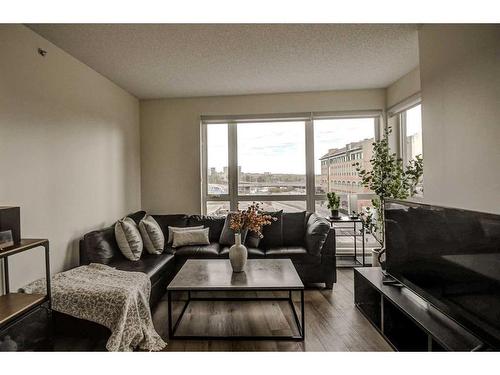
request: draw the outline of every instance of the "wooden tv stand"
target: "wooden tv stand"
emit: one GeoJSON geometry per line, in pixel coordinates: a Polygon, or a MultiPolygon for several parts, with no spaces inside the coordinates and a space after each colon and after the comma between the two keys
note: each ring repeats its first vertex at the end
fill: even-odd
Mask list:
{"type": "Polygon", "coordinates": [[[355,305],[396,351],[472,351],[484,348],[483,342],[445,315],[430,305],[406,287],[387,285],[382,284],[383,276],[381,268],[375,267],[371,268],[354,268],[354,293],[355,305]]]}

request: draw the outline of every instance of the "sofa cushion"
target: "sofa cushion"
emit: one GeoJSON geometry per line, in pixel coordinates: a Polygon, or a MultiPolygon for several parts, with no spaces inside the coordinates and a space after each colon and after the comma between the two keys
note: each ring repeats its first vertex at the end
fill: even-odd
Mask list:
{"type": "Polygon", "coordinates": [[[141,235],[137,226],[135,222],[129,217],[125,217],[125,218],[118,220],[115,225],[115,237],[119,248],[124,256],[128,259],[132,261],[137,261],[140,257],[142,253],[143,249],[143,243],[141,235]]]}
{"type": "Polygon", "coordinates": [[[168,234],[167,239],[167,243],[168,245],[172,245],[174,238],[174,232],[190,231],[195,230],[199,230],[203,229],[203,226],[187,227],[182,227],[168,226],[167,230],[168,234]]]}
{"type": "Polygon", "coordinates": [[[160,227],[156,221],[153,217],[149,215],[145,215],[145,217],[140,221],[138,226],[140,231],[143,242],[146,249],[150,254],[159,254],[163,252],[165,247],[165,238],[163,232],[160,227]]]}
{"type": "Polygon", "coordinates": [[[109,263],[109,266],[114,267],[119,270],[125,271],[140,272],[146,273],[150,278],[153,284],[161,275],[168,264],[173,266],[174,256],[171,254],[151,254],[145,253],[139,260],[133,262],[123,257],[120,259],[115,259],[109,263]]]}
{"type": "Polygon", "coordinates": [[[300,263],[321,264],[321,256],[317,255],[317,256],[309,254],[306,248],[299,246],[288,246],[284,247],[274,248],[266,251],[266,257],[273,258],[287,258],[300,263]]]}
{"type": "MultiPolygon", "coordinates": [[[[267,254],[262,249],[250,247],[247,247],[248,257],[250,258],[263,257],[267,254]]],[[[223,247],[220,253],[220,256],[224,258],[228,258],[229,254],[229,251],[230,247],[223,247]]]]}
{"type": "Polygon", "coordinates": [[[114,259],[125,259],[121,253],[116,242],[114,230],[114,226],[90,232],[84,235],[80,251],[83,253],[80,258],[84,260],[85,264],[92,263],[96,263],[109,264],[114,259]]]}
{"type": "Polygon", "coordinates": [[[175,249],[174,248],[174,252],[176,257],[184,257],[205,258],[215,258],[219,256],[220,246],[217,242],[213,242],[208,245],[199,245],[185,246],[175,249]]]}
{"type": "Polygon", "coordinates": [[[279,247],[283,246],[283,210],[273,212],[264,212],[264,214],[269,215],[276,218],[276,221],[271,221],[271,224],[263,227],[262,233],[264,237],[260,240],[259,248],[264,249],[279,247]]]}
{"type": "Polygon", "coordinates": [[[192,227],[193,226],[202,226],[206,228],[210,228],[209,237],[211,242],[217,242],[219,239],[223,229],[225,221],[225,217],[221,217],[198,215],[190,215],[188,221],[188,226],[192,227]]]}
{"type": "Polygon", "coordinates": [[[319,255],[324,244],[327,238],[328,234],[330,230],[330,224],[328,220],[313,213],[309,218],[306,227],[305,243],[308,253],[312,255],[319,255]]]}
{"type": "Polygon", "coordinates": [[[285,212],[283,214],[283,246],[303,246],[304,244],[305,231],[306,221],[305,222],[306,214],[306,210],[301,212],[295,212],[291,213],[285,212]]]}
{"type": "MultiPolygon", "coordinates": [[[[237,213],[230,213],[226,216],[223,228],[219,238],[219,242],[221,245],[228,246],[232,246],[235,242],[235,237],[234,235],[235,233],[230,227],[231,218],[237,213]]],[[[241,231],[241,242],[245,244],[246,237],[248,230],[246,229],[241,231]]]]}
{"type": "Polygon", "coordinates": [[[188,220],[189,216],[184,214],[173,214],[169,215],[152,215],[157,222],[161,228],[164,234],[165,238],[168,238],[168,226],[180,227],[184,227],[188,226],[188,220]]]}
{"type": "Polygon", "coordinates": [[[198,229],[188,230],[184,230],[185,228],[182,230],[173,230],[173,238],[172,247],[177,248],[185,246],[202,245],[210,245],[209,236],[209,228],[198,229]]]}

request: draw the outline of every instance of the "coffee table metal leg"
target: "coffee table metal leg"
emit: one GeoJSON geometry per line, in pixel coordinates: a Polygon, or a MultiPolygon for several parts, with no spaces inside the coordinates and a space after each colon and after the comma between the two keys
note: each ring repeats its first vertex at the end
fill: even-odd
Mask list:
{"type": "Polygon", "coordinates": [[[172,328],[172,293],[171,291],[167,291],[168,301],[168,330],[169,338],[171,339],[173,335],[172,328]]]}
{"type": "Polygon", "coordinates": [[[304,340],[305,338],[305,306],[304,295],[304,291],[303,289],[299,292],[301,292],[301,335],[304,340]]]}

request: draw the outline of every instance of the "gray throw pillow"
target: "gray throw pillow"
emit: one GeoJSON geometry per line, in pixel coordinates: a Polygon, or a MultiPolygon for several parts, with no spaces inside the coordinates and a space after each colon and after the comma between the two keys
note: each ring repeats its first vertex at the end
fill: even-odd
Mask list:
{"type": "Polygon", "coordinates": [[[306,247],[309,254],[314,255],[319,255],[324,244],[327,238],[328,234],[330,230],[330,224],[328,220],[313,213],[309,218],[306,227],[306,233],[305,237],[306,247]]]}
{"type": "Polygon", "coordinates": [[[180,227],[168,226],[168,240],[167,242],[168,244],[172,244],[173,240],[173,232],[176,231],[188,231],[196,229],[203,229],[204,227],[202,224],[201,226],[185,227],[180,227]]]}
{"type": "MultiPolygon", "coordinates": [[[[222,245],[226,246],[230,246],[234,245],[235,241],[235,235],[234,237],[235,232],[230,228],[230,224],[231,218],[236,213],[229,213],[226,217],[223,229],[220,236],[219,240],[219,244],[222,245]]],[[[246,229],[241,232],[241,241],[244,245],[248,230],[246,229]]]]}
{"type": "Polygon", "coordinates": [[[131,218],[125,217],[117,222],[114,227],[115,233],[115,237],[119,248],[122,253],[126,258],[130,260],[135,261],[139,260],[142,253],[143,247],[143,242],[139,231],[135,222],[131,218]]]}
{"type": "Polygon", "coordinates": [[[209,236],[209,228],[203,228],[205,229],[184,230],[180,231],[174,230],[173,233],[173,240],[172,247],[176,248],[184,246],[201,245],[210,245],[209,236]]]}
{"type": "Polygon", "coordinates": [[[163,252],[165,245],[165,240],[164,235],[159,225],[153,217],[147,214],[139,223],[138,227],[145,247],[149,254],[160,254],[163,252]]]}

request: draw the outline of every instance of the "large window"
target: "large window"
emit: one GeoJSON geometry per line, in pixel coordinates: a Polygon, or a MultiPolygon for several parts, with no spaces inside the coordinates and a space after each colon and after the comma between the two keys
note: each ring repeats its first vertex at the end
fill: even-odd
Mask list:
{"type": "MultiPolygon", "coordinates": [[[[372,156],[372,145],[375,139],[375,122],[373,118],[332,119],[322,119],[314,121],[314,134],[315,184],[316,194],[323,195],[329,192],[335,192],[341,196],[341,210],[345,212],[360,211],[371,205],[372,192],[361,185],[361,179],[358,175],[354,163],[359,163],[363,169],[371,169],[370,160],[372,156]]],[[[325,198],[321,197],[315,204],[315,211],[324,215],[329,215],[325,198]]]]}
{"type": "Polygon", "coordinates": [[[373,143],[379,123],[377,113],[338,116],[317,116],[309,115],[290,119],[276,118],[267,121],[246,119],[240,120],[223,119],[218,123],[214,121],[202,121],[203,150],[203,212],[212,215],[223,215],[230,210],[243,209],[253,201],[263,202],[263,209],[271,211],[280,210],[291,212],[307,210],[314,211],[326,216],[329,212],[326,207],[326,193],[334,191],[341,195],[341,210],[345,212],[360,211],[370,204],[373,194],[362,186],[353,165],[356,161],[368,168],[373,143]]]}
{"type": "Polygon", "coordinates": [[[306,195],[306,166],[305,143],[305,121],[300,122],[237,123],[238,167],[238,195],[306,195]]]}

